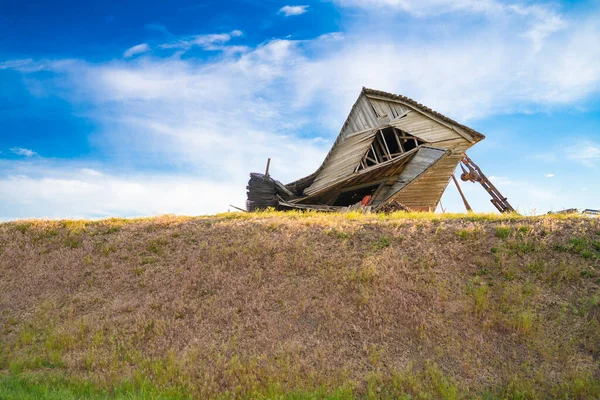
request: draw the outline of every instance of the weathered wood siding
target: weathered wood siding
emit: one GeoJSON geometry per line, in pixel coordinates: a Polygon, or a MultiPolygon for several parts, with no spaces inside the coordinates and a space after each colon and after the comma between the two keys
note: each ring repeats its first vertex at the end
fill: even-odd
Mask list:
{"type": "Polygon", "coordinates": [[[404,117],[391,121],[391,125],[437,147],[452,148],[458,145],[468,145],[471,143],[459,134],[446,126],[434,121],[419,113],[414,111],[409,111],[404,117]]]}
{"type": "Polygon", "coordinates": [[[331,184],[341,178],[352,175],[360,161],[368,149],[377,131],[375,128],[371,130],[361,133],[350,135],[343,141],[334,147],[326,159],[321,169],[310,187],[304,190],[304,195],[310,195],[331,184]]]}
{"type": "Polygon", "coordinates": [[[349,136],[354,133],[377,127],[379,123],[371,104],[365,95],[361,94],[352,109],[340,133],[339,140],[341,143],[349,136]]]}
{"type": "Polygon", "coordinates": [[[380,125],[386,124],[410,110],[409,108],[403,105],[398,103],[368,98],[375,112],[380,125]]]}
{"type": "Polygon", "coordinates": [[[445,156],[449,154],[449,150],[424,146],[419,149],[417,153],[407,164],[395,183],[388,190],[384,198],[385,199],[395,194],[401,190],[411,182],[437,163],[445,156]]]}
{"type": "Polygon", "coordinates": [[[424,173],[408,184],[389,200],[396,200],[412,209],[419,210],[435,210],[447,185],[452,174],[463,156],[463,153],[454,153],[447,156],[441,160],[424,173]]]}

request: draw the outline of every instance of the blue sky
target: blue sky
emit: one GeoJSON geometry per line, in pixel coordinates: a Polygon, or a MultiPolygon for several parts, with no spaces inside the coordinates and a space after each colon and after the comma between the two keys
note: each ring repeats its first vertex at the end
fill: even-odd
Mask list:
{"type": "MultiPolygon", "coordinates": [[[[227,211],[229,204],[243,206],[249,171],[263,171],[267,157],[272,157],[271,174],[287,183],[314,171],[327,153],[362,86],[406,95],[485,134],[487,138],[468,152],[520,212],[531,214],[566,208],[600,208],[600,1],[555,2],[480,0],[376,0],[286,1],[232,0],[228,1],[108,1],[92,3],[76,1],[0,1],[0,220],[33,217],[59,218],[151,215],[169,213],[196,215],[227,211]]],[[[467,182],[462,186],[475,211],[494,211],[483,188],[467,182]]],[[[450,211],[464,210],[455,190],[451,185],[441,202],[450,211]]]]}

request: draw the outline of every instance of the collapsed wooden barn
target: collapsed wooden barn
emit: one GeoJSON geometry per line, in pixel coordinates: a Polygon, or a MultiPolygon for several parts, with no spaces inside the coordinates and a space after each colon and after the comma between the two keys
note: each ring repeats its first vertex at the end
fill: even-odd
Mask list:
{"type": "MultiPolygon", "coordinates": [[[[331,149],[320,167],[310,175],[284,185],[270,177],[268,171],[264,174],[252,173],[248,186],[247,210],[251,211],[271,207],[278,209],[298,208],[302,209],[337,210],[360,205],[374,211],[396,208],[418,211],[435,210],[455,170],[465,155],[466,150],[486,137],[482,134],[406,97],[372,89],[363,88],[331,149]]],[[[496,203],[502,203],[505,199],[491,193],[494,205],[503,211],[496,203]]],[[[462,180],[473,180],[466,170],[462,180]]],[[[483,184],[476,175],[476,180],[483,184]]]]}

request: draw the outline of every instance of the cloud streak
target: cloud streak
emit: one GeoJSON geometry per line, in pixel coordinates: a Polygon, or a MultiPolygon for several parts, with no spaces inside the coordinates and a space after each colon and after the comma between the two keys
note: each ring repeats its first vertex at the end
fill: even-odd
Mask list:
{"type": "Polygon", "coordinates": [[[575,145],[569,146],[565,149],[567,159],[580,163],[585,166],[590,167],[595,167],[600,165],[600,143],[592,141],[581,141],[575,145]]]}
{"type": "Polygon", "coordinates": [[[10,149],[11,152],[17,155],[28,157],[31,157],[38,154],[36,152],[30,149],[15,147],[10,149]]]}
{"type": "Polygon", "coordinates": [[[177,40],[173,42],[163,44],[158,47],[165,49],[180,49],[186,51],[194,47],[199,47],[205,50],[223,50],[226,48],[223,46],[233,38],[242,36],[244,34],[239,30],[235,30],[229,33],[210,34],[189,36],[177,40]]]}
{"type": "Polygon", "coordinates": [[[122,55],[126,58],[130,58],[136,55],[137,55],[150,51],[150,47],[147,43],[143,43],[132,47],[126,50],[122,55]]]}
{"type": "Polygon", "coordinates": [[[282,14],[287,17],[292,16],[302,15],[308,11],[308,5],[301,5],[293,6],[287,5],[282,7],[279,11],[280,14],[282,14]]]}

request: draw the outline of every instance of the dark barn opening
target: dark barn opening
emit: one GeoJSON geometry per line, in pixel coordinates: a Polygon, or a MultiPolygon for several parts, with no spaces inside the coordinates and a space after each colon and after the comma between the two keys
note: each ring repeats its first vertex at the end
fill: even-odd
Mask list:
{"type": "Polygon", "coordinates": [[[392,126],[379,130],[375,135],[372,142],[360,163],[357,167],[356,171],[371,167],[390,160],[400,156],[404,153],[414,149],[419,146],[425,143],[413,136],[392,126]]]}
{"type": "Polygon", "coordinates": [[[333,205],[336,206],[349,206],[355,204],[359,202],[366,196],[372,196],[381,184],[378,183],[376,184],[343,192],[339,194],[333,205]]]}

